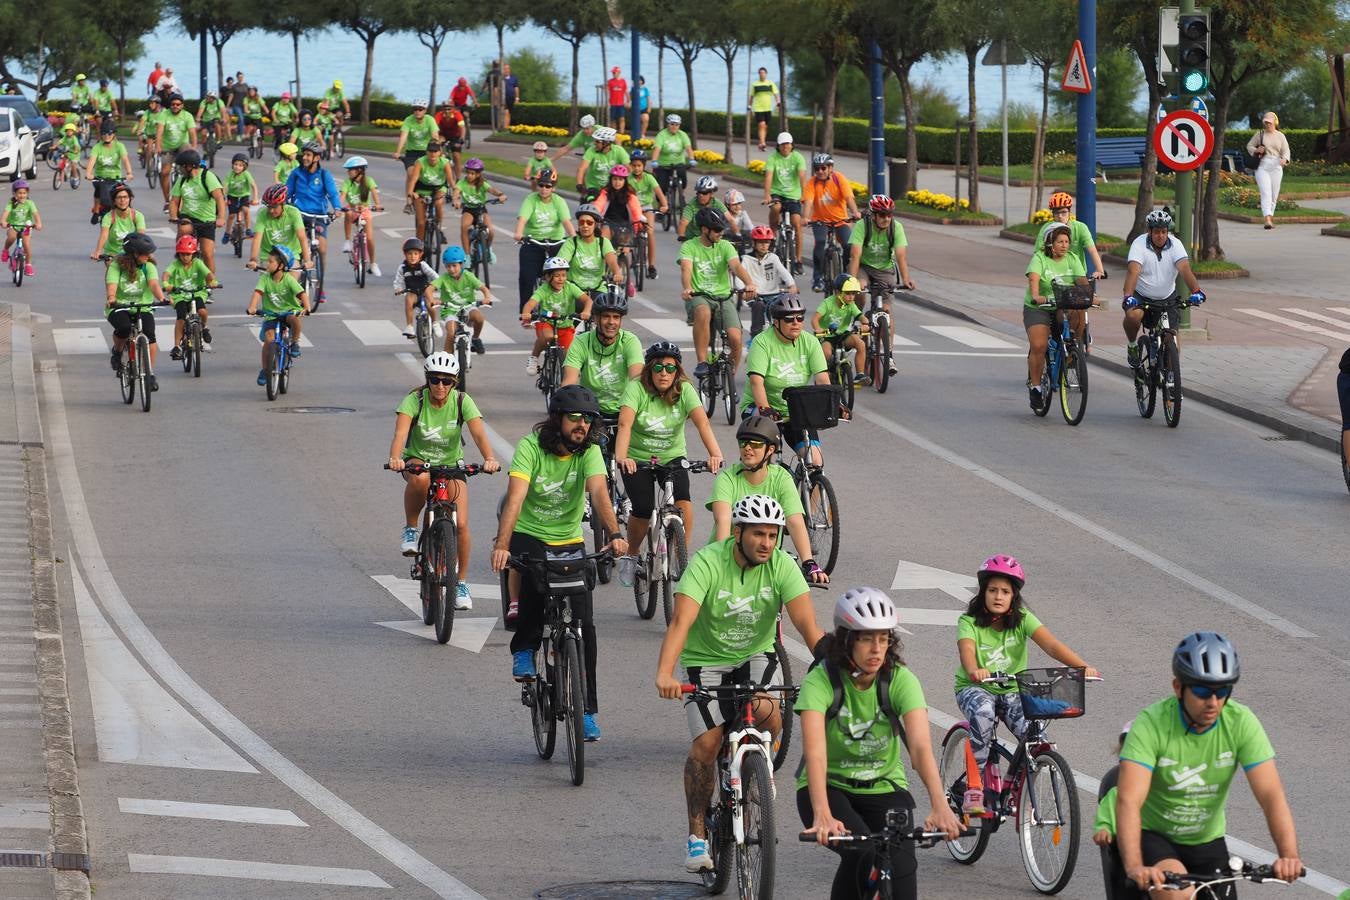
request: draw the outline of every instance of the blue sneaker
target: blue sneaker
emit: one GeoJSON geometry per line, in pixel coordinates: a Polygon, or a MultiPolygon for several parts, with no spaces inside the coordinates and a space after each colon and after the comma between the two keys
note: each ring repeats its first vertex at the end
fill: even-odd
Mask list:
{"type": "Polygon", "coordinates": [[[697,873],[713,869],[714,865],[708,850],[707,840],[700,839],[691,834],[688,839],[685,866],[686,871],[690,873],[697,873]]]}
{"type": "Polygon", "coordinates": [[[534,652],[530,650],[520,650],[513,652],[512,677],[518,680],[525,680],[537,678],[537,674],[534,661],[534,652]]]}
{"type": "Polygon", "coordinates": [[[600,740],[601,732],[600,728],[596,722],[594,714],[588,713],[583,714],[583,734],[585,742],[596,742],[600,740]]]}
{"type": "Polygon", "coordinates": [[[297,359],[301,357],[302,353],[300,344],[297,342],[290,343],[290,353],[292,357],[297,359]]]}
{"type": "Polygon", "coordinates": [[[267,374],[265,369],[260,369],[257,379],[257,384],[260,386],[265,386],[267,382],[267,374]]]}

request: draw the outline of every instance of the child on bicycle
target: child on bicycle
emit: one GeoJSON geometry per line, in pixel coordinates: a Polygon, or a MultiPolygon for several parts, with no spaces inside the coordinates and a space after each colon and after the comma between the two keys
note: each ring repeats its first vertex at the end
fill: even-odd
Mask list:
{"type": "MultiPolygon", "coordinates": [[[[955,679],[956,702],[970,726],[970,744],[976,764],[982,768],[988,757],[996,723],[1000,718],[1019,739],[1025,735],[1027,725],[1016,683],[982,683],[995,672],[1013,676],[1027,669],[1027,646],[1028,638],[1054,659],[1066,666],[1085,667],[1087,677],[1097,677],[1099,673],[1056,637],[1024,604],[1021,592],[1026,580],[1023,568],[1015,558],[1000,554],[985,560],[977,573],[978,591],[957,623],[959,663],[955,679]]],[[[971,815],[984,813],[974,798],[968,798],[962,810],[971,815]]]]}
{"type": "MultiPolygon", "coordinates": [[[[442,255],[444,270],[431,284],[430,291],[439,303],[441,318],[445,327],[444,351],[453,353],[458,324],[458,313],[475,303],[478,292],[482,292],[482,305],[492,305],[493,299],[489,289],[472,273],[465,271],[467,256],[463,248],[456,244],[446,248],[442,255]]],[[[468,309],[467,318],[473,330],[471,349],[475,354],[483,354],[485,349],[481,336],[485,318],[480,309],[468,309]]]]}
{"type": "Polygon", "coordinates": [[[406,324],[403,333],[405,337],[415,338],[414,314],[418,298],[424,298],[434,330],[442,328],[437,321],[437,305],[434,300],[430,285],[438,278],[438,272],[424,261],[425,247],[424,242],[417,238],[409,238],[402,246],[404,261],[396,270],[393,281],[395,295],[405,297],[406,324]]]}
{"type": "Polygon", "coordinates": [[[558,320],[533,322],[536,334],[534,344],[526,363],[527,374],[537,374],[540,354],[554,337],[564,351],[571,345],[575,331],[572,315],[587,321],[590,317],[591,297],[567,279],[570,263],[561,257],[554,256],[546,260],[543,266],[543,282],[534,292],[521,311],[520,318],[523,327],[530,327],[536,309],[558,320]]]}
{"type": "Polygon", "coordinates": [[[267,346],[272,341],[276,327],[289,328],[290,352],[295,359],[300,357],[301,316],[308,313],[309,303],[305,288],[290,273],[296,262],[292,251],[283,245],[276,245],[271,248],[267,260],[267,271],[260,277],[251,297],[247,311],[250,316],[261,310],[266,319],[258,332],[261,343],[261,365],[257,383],[261,386],[267,383],[266,358],[267,346]]]}
{"type": "Polygon", "coordinates": [[[855,384],[871,384],[871,378],[866,373],[866,348],[862,337],[853,330],[854,323],[863,315],[857,303],[861,290],[861,283],[854,277],[842,272],[836,279],[833,292],[822,300],[812,319],[813,330],[821,337],[821,345],[827,360],[833,365],[833,356],[849,349],[854,350],[856,371],[852,377],[855,384]]]}
{"type": "Polygon", "coordinates": [[[320,101],[317,106],[317,112],[314,118],[314,124],[321,134],[321,141],[330,154],[333,148],[332,137],[336,127],[336,120],[330,110],[330,104],[326,101],[320,101]]]}
{"type": "Polygon", "coordinates": [[[255,235],[251,227],[251,207],[259,202],[258,188],[252,175],[248,170],[248,156],[243,153],[237,153],[232,156],[231,171],[226,180],[227,217],[223,231],[222,244],[228,244],[231,239],[232,229],[236,220],[240,221],[244,229],[244,237],[251,238],[255,235]]]}
{"type": "Polygon", "coordinates": [[[291,172],[300,165],[297,156],[299,149],[298,145],[290,141],[282,143],[278,148],[280,159],[274,167],[275,183],[284,185],[287,181],[291,172]]]}
{"type": "Polygon", "coordinates": [[[749,247],[749,236],[754,227],[751,217],[745,209],[745,195],[740,191],[733,188],[727,190],[724,194],[724,198],[727,208],[726,218],[732,227],[738,254],[748,251],[749,247]]]}
{"type": "Polygon", "coordinates": [[[543,141],[537,141],[532,145],[533,157],[525,162],[524,177],[533,186],[539,174],[546,171],[553,171],[554,167],[548,156],[548,144],[543,141]]]}
{"type": "Polygon", "coordinates": [[[368,162],[363,156],[353,156],[343,164],[348,176],[339,187],[339,192],[347,208],[344,218],[344,253],[350,253],[352,249],[351,241],[354,224],[359,220],[365,223],[365,233],[367,270],[373,277],[382,277],[381,272],[376,262],[375,231],[372,227],[372,209],[381,207],[377,182],[367,174],[368,162]]]}
{"type": "Polygon", "coordinates": [[[58,153],[65,158],[66,164],[62,170],[62,182],[68,181],[78,162],[81,151],[81,147],[77,132],[77,126],[73,123],[66,123],[62,128],[62,136],[52,152],[58,153]]]}
{"type": "Polygon", "coordinates": [[[469,248],[469,231],[474,219],[473,209],[481,210],[480,219],[485,231],[490,263],[495,265],[497,261],[492,246],[494,231],[490,217],[486,210],[490,195],[500,202],[505,200],[505,194],[486,181],[483,161],[475,157],[465,161],[464,174],[453,186],[453,205],[463,210],[461,217],[461,246],[469,248]]]}
{"type": "Polygon", "coordinates": [[[175,308],[176,314],[174,346],[171,350],[171,358],[178,361],[183,358],[182,345],[186,324],[186,319],[194,304],[202,322],[202,350],[209,352],[211,339],[207,321],[208,288],[219,287],[219,284],[207,265],[197,256],[198,242],[193,235],[182,235],[177,239],[174,259],[163,272],[162,282],[164,291],[169,294],[175,308]],[[179,288],[179,293],[174,294],[174,288],[179,288]]]}
{"type": "Polygon", "coordinates": [[[41,217],[36,205],[29,197],[29,187],[27,181],[21,178],[16,180],[11,184],[12,196],[10,202],[4,206],[3,211],[0,215],[0,226],[5,228],[5,241],[3,250],[0,254],[0,262],[8,262],[10,258],[10,248],[21,238],[25,257],[24,274],[27,278],[35,275],[30,233],[31,229],[42,230],[41,217]]]}
{"type": "MultiPolygon", "coordinates": [[[[750,251],[741,257],[742,266],[751,277],[756,296],[749,301],[752,317],[751,334],[753,339],[764,327],[768,311],[783,293],[798,293],[798,288],[789,269],[771,249],[776,237],[773,227],[761,225],[750,229],[750,251]]],[[[738,291],[745,286],[738,277],[733,282],[738,291]]]]}

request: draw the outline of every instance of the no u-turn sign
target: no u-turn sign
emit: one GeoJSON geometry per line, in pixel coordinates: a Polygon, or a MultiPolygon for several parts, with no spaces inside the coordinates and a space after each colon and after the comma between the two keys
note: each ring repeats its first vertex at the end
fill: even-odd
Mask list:
{"type": "Polygon", "coordinates": [[[1161,120],[1155,129],[1153,139],[1158,158],[1169,168],[1175,171],[1189,171],[1202,166],[1212,153],[1214,138],[1212,128],[1203,116],[1189,109],[1174,111],[1161,120]]]}

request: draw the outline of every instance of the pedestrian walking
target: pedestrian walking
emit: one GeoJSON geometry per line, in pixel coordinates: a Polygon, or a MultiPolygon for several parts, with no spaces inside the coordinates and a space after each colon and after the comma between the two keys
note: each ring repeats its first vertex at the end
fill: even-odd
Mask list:
{"type": "Polygon", "coordinates": [[[147,78],[147,96],[153,95],[156,91],[156,87],[160,78],[164,73],[163,67],[161,61],[155,61],[152,71],[147,78]]]}
{"type": "Polygon", "coordinates": [[[502,84],[503,106],[502,130],[510,130],[511,122],[514,107],[520,98],[520,86],[518,78],[512,74],[510,63],[504,63],[502,69],[502,84]]]}
{"type": "Polygon", "coordinates": [[[650,92],[646,85],[645,76],[638,75],[637,83],[636,96],[639,114],[638,133],[637,140],[645,139],[650,116],[650,92]]]}
{"type": "Polygon", "coordinates": [[[609,125],[621,133],[625,132],[626,116],[626,108],[628,100],[628,83],[621,76],[621,68],[616,66],[611,69],[611,77],[607,83],[609,111],[609,125]]]}
{"type": "Polygon", "coordinates": [[[766,137],[771,118],[778,109],[780,102],[779,92],[776,83],[769,79],[767,69],[761,66],[758,70],[758,79],[751,84],[749,101],[752,114],[758,125],[758,149],[762,151],[766,150],[766,137]]]}
{"type": "Polygon", "coordinates": [[[238,126],[238,137],[243,138],[245,129],[244,100],[249,92],[249,85],[246,83],[244,73],[240,71],[235,74],[234,83],[231,87],[231,95],[229,99],[231,111],[238,126]]]}
{"type": "Polygon", "coordinates": [[[1262,128],[1247,142],[1247,152],[1258,160],[1255,178],[1260,195],[1261,212],[1265,220],[1264,227],[1267,231],[1273,228],[1273,216],[1279,195],[1284,167],[1291,161],[1290,146],[1284,134],[1279,131],[1279,120],[1276,112],[1268,111],[1262,115],[1262,128]]]}

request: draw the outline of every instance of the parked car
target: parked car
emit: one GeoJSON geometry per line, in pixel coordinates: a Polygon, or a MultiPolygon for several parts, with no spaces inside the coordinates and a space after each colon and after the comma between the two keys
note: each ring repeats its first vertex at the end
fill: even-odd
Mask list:
{"type": "Polygon", "coordinates": [[[0,107],[0,176],[8,175],[11,182],[22,176],[31,179],[36,179],[36,153],[33,129],[28,126],[17,111],[9,107],[0,107]]]}
{"type": "Polygon", "coordinates": [[[51,124],[30,99],[20,95],[0,95],[0,107],[9,107],[16,110],[34,134],[35,149],[38,156],[45,159],[55,142],[55,132],[51,124]]]}

